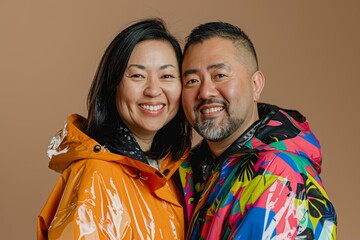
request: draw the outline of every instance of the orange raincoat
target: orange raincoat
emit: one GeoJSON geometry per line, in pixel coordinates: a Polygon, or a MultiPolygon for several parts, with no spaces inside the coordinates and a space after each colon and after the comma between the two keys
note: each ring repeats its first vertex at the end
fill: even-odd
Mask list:
{"type": "Polygon", "coordinates": [[[61,174],[46,204],[38,217],[38,239],[184,239],[184,228],[183,196],[172,177],[181,163],[187,156],[176,162],[169,157],[162,161],[160,171],[140,161],[124,156],[109,152],[92,139],[82,132],[79,128],[85,119],[78,115],[71,115],[64,127],[52,140],[49,149],[48,154],[51,159],[49,167],[61,174]]]}

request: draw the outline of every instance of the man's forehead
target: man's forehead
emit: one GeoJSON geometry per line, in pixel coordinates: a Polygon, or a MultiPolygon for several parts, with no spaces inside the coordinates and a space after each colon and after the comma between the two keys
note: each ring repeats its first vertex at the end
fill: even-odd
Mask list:
{"type": "Polygon", "coordinates": [[[256,60],[250,51],[245,46],[241,45],[235,43],[234,40],[220,37],[212,37],[214,38],[207,39],[202,42],[196,43],[190,46],[186,52],[183,59],[183,72],[185,72],[188,68],[195,69],[195,70],[202,65],[201,67],[209,69],[220,68],[226,68],[227,65],[231,65],[235,61],[239,63],[244,67],[248,69],[249,72],[255,72],[257,68],[256,60]],[[201,64],[207,64],[205,66],[201,64]]]}

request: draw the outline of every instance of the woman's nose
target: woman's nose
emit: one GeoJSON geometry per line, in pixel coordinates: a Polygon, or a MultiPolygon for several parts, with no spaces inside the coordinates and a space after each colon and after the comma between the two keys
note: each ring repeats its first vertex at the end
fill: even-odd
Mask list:
{"type": "Polygon", "coordinates": [[[151,77],[150,79],[149,77],[147,84],[145,88],[144,93],[146,96],[155,97],[161,95],[162,91],[162,90],[159,79],[156,77],[151,77]]]}

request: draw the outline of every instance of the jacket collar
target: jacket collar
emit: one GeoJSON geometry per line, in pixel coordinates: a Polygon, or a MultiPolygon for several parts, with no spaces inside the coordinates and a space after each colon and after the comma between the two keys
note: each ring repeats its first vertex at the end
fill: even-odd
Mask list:
{"type": "Polygon", "coordinates": [[[253,138],[256,133],[264,126],[268,123],[271,118],[278,112],[279,108],[273,105],[262,103],[258,103],[259,119],[252,124],[245,132],[224,151],[221,155],[214,159],[212,155],[209,147],[205,139],[200,144],[192,150],[191,154],[191,158],[196,159],[197,164],[192,164],[193,169],[194,168],[198,170],[193,172],[202,172],[202,176],[197,176],[201,182],[205,181],[211,173],[212,169],[214,169],[216,165],[220,164],[226,160],[230,156],[235,152],[241,149],[249,140],[253,138]]]}
{"type": "Polygon", "coordinates": [[[118,144],[105,141],[103,146],[111,152],[129,157],[130,158],[140,161],[144,163],[148,163],[147,159],[144,153],[139,145],[136,140],[126,126],[122,123],[121,123],[119,127],[115,130],[114,135],[113,137],[117,138],[119,141],[117,142],[118,144]]]}

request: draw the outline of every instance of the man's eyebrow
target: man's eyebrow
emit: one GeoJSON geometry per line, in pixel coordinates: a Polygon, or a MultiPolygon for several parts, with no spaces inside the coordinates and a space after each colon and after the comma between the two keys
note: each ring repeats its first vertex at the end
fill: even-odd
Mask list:
{"type": "MultiPolygon", "coordinates": [[[[216,69],[226,69],[229,67],[224,63],[214,63],[216,64],[212,64],[207,67],[207,70],[216,69]]],[[[194,68],[190,68],[192,69],[189,69],[185,71],[184,70],[183,77],[185,77],[191,74],[198,74],[199,72],[199,70],[194,68]]]]}
{"type": "Polygon", "coordinates": [[[193,69],[189,69],[185,71],[184,70],[183,77],[185,77],[191,74],[196,74],[200,71],[197,69],[191,68],[193,69]]]}

